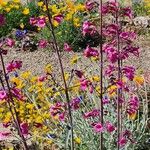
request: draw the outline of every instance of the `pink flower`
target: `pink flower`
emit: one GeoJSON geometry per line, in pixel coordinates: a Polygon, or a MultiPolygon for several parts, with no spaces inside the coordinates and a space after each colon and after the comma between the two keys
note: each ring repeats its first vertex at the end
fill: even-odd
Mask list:
{"type": "Polygon", "coordinates": [[[79,105],[81,101],[80,98],[76,97],[78,98],[73,99],[70,104],[72,109],[76,110],[79,109],[79,105]]]}
{"type": "Polygon", "coordinates": [[[46,20],[44,16],[43,18],[38,18],[37,21],[36,26],[42,28],[44,28],[46,24],[46,20]]]}
{"type": "Polygon", "coordinates": [[[84,79],[80,79],[80,85],[82,91],[83,89],[83,91],[87,89],[90,83],[90,81],[86,79],[82,78],[84,79]]]}
{"type": "Polygon", "coordinates": [[[20,69],[22,66],[22,61],[13,61],[8,64],[6,66],[7,73],[14,71],[16,69],[20,69]]]}
{"type": "Polygon", "coordinates": [[[110,14],[115,15],[118,10],[119,10],[118,5],[118,3],[113,0],[111,0],[103,4],[102,11],[103,14],[105,15],[109,13],[112,13],[110,14]]]}
{"type": "Polygon", "coordinates": [[[139,108],[139,103],[140,105],[139,100],[137,96],[132,96],[129,101],[128,104],[127,112],[130,116],[131,115],[137,112],[139,108]]]}
{"type": "Polygon", "coordinates": [[[96,49],[92,48],[88,45],[84,51],[84,56],[89,57],[95,57],[99,56],[99,53],[96,49]]]}
{"type": "Polygon", "coordinates": [[[93,9],[95,4],[95,2],[91,1],[89,1],[87,0],[85,4],[86,9],[89,11],[93,9]]]}
{"type": "Polygon", "coordinates": [[[93,127],[94,131],[98,133],[98,132],[102,132],[103,131],[103,127],[101,123],[96,123],[93,127]]]}
{"type": "Polygon", "coordinates": [[[119,142],[120,147],[122,147],[126,145],[128,141],[127,140],[125,137],[121,137],[118,142],[119,142]]]}
{"type": "Polygon", "coordinates": [[[131,8],[130,7],[126,7],[121,10],[122,11],[122,15],[123,17],[126,16],[131,19],[133,17],[133,13],[131,8]]]}
{"type": "Polygon", "coordinates": [[[110,133],[114,131],[115,129],[115,127],[112,123],[108,122],[107,122],[105,126],[107,131],[110,133]]]}
{"type": "Polygon", "coordinates": [[[82,26],[82,33],[85,37],[86,34],[94,35],[95,31],[96,33],[96,27],[93,25],[94,24],[88,21],[85,21],[82,26]]]}
{"type": "Polygon", "coordinates": [[[134,77],[135,73],[135,68],[131,66],[126,66],[122,68],[122,71],[128,79],[132,81],[134,77]]]}
{"type": "Polygon", "coordinates": [[[60,14],[55,16],[54,17],[53,19],[59,23],[61,23],[63,20],[63,15],[60,14]]]}
{"type": "Polygon", "coordinates": [[[83,117],[86,119],[93,117],[96,117],[100,115],[99,110],[95,109],[92,110],[92,111],[85,113],[84,113],[83,117]]]}
{"type": "Polygon", "coordinates": [[[20,89],[14,88],[12,90],[11,88],[12,95],[18,99],[18,100],[23,101],[24,99],[24,97],[20,89]]]}
{"type": "Polygon", "coordinates": [[[103,34],[106,36],[110,37],[111,36],[116,36],[119,29],[119,26],[117,24],[113,23],[114,24],[110,24],[106,26],[103,30],[103,34]]]}
{"type": "Polygon", "coordinates": [[[133,32],[121,32],[119,36],[120,36],[120,38],[127,42],[131,42],[136,39],[136,34],[133,32]]]}
{"type": "Polygon", "coordinates": [[[20,127],[21,129],[22,134],[24,135],[28,135],[29,133],[29,127],[28,123],[21,123],[20,127]]]}
{"type": "Polygon", "coordinates": [[[48,44],[47,40],[41,39],[38,44],[40,48],[46,48],[48,44]]]}
{"type": "Polygon", "coordinates": [[[59,114],[59,119],[60,121],[64,121],[65,119],[65,112],[59,114]]]}
{"type": "Polygon", "coordinates": [[[7,140],[8,138],[11,134],[10,132],[4,131],[2,132],[0,132],[0,141],[7,140]]]}
{"type": "Polygon", "coordinates": [[[7,38],[6,41],[6,45],[10,47],[13,47],[15,45],[15,41],[12,39],[11,38],[7,38]]]}
{"type": "Polygon", "coordinates": [[[3,90],[1,90],[0,93],[0,101],[2,101],[6,99],[7,99],[7,93],[3,90]]]}
{"type": "Polygon", "coordinates": [[[40,82],[44,82],[47,78],[48,77],[44,75],[39,77],[38,78],[39,83],[40,82]]]}
{"type": "Polygon", "coordinates": [[[30,24],[34,26],[37,24],[37,19],[32,17],[30,19],[30,24]]]}
{"type": "Polygon", "coordinates": [[[72,49],[68,43],[64,43],[64,50],[68,52],[72,51],[72,49]]]}
{"type": "Polygon", "coordinates": [[[74,70],[75,74],[78,78],[82,78],[83,76],[83,72],[78,70],[74,70]]]}

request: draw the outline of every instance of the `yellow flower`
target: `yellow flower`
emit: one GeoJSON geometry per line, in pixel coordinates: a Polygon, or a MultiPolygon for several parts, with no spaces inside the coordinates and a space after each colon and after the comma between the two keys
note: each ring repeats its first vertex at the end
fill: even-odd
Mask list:
{"type": "Polygon", "coordinates": [[[31,72],[29,71],[27,71],[22,73],[21,72],[20,77],[24,79],[28,79],[31,75],[31,72]]]}
{"type": "Polygon", "coordinates": [[[55,20],[52,21],[54,22],[52,22],[54,27],[56,27],[60,24],[55,20]]]}
{"type": "Polygon", "coordinates": [[[0,5],[3,7],[4,7],[9,3],[5,1],[1,1],[0,5]]]}
{"type": "Polygon", "coordinates": [[[25,15],[28,15],[30,13],[29,8],[25,8],[23,11],[24,16],[25,15]]]}
{"type": "Polygon", "coordinates": [[[141,76],[135,76],[133,80],[136,84],[141,85],[144,83],[144,78],[141,76]]]}
{"type": "Polygon", "coordinates": [[[73,57],[70,62],[72,64],[70,65],[76,64],[79,59],[80,58],[76,55],[74,56],[73,57]]]}
{"type": "Polygon", "coordinates": [[[43,6],[44,3],[41,1],[36,4],[40,7],[43,6]]]}
{"type": "Polygon", "coordinates": [[[20,3],[20,0],[13,0],[14,3],[20,3]]]}
{"type": "Polygon", "coordinates": [[[81,138],[77,137],[74,139],[76,144],[81,144],[81,138]]]}
{"type": "Polygon", "coordinates": [[[43,9],[44,12],[47,10],[45,4],[42,9],[43,9]]]}
{"type": "Polygon", "coordinates": [[[16,85],[16,87],[20,89],[24,87],[25,85],[22,80],[21,81],[18,77],[14,77],[9,80],[16,85]]]}
{"type": "Polygon", "coordinates": [[[73,21],[73,23],[75,27],[79,27],[80,25],[80,19],[78,18],[74,18],[73,21]]]}
{"type": "Polygon", "coordinates": [[[10,12],[11,8],[9,7],[7,7],[5,8],[6,12],[10,12]]]}
{"type": "Polygon", "coordinates": [[[24,29],[24,24],[22,22],[20,25],[21,30],[22,29],[24,29]]]}
{"type": "Polygon", "coordinates": [[[14,8],[19,9],[19,5],[14,5],[14,8]]]}
{"type": "Polygon", "coordinates": [[[51,74],[52,72],[52,67],[49,63],[47,66],[46,64],[45,71],[46,73],[51,74]]]}
{"type": "Polygon", "coordinates": [[[93,75],[92,80],[98,82],[100,81],[100,77],[98,76],[94,76],[93,75]]]}
{"type": "Polygon", "coordinates": [[[129,114],[128,116],[130,120],[135,120],[137,115],[136,111],[134,114],[133,112],[130,116],[129,114]]]}
{"type": "Polygon", "coordinates": [[[77,4],[75,7],[77,11],[85,11],[86,8],[85,5],[81,4],[77,4]]]}

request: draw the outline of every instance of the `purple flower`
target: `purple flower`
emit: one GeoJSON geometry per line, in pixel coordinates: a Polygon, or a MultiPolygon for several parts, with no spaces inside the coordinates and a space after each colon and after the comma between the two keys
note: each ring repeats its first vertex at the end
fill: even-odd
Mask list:
{"type": "Polygon", "coordinates": [[[94,24],[88,21],[85,21],[82,26],[82,33],[85,37],[86,34],[94,35],[95,31],[96,33],[96,27],[93,25],[94,24]]]}
{"type": "Polygon", "coordinates": [[[126,66],[122,68],[122,71],[128,79],[132,81],[134,78],[135,72],[135,68],[131,66],[126,66]]]}
{"type": "Polygon", "coordinates": [[[20,125],[21,131],[23,135],[28,135],[29,133],[29,127],[28,123],[21,123],[20,125]]]}
{"type": "Polygon", "coordinates": [[[94,131],[98,133],[98,132],[102,132],[104,128],[103,127],[101,123],[95,123],[93,126],[94,131]]]}
{"type": "Polygon", "coordinates": [[[95,109],[92,110],[92,111],[85,113],[84,113],[83,117],[86,119],[93,117],[96,117],[100,115],[99,110],[95,109]]]}
{"type": "Polygon", "coordinates": [[[86,9],[89,11],[90,11],[94,8],[95,4],[95,3],[96,2],[87,0],[85,4],[86,9]]]}
{"type": "Polygon", "coordinates": [[[71,46],[67,43],[64,43],[64,50],[68,52],[72,51],[72,50],[71,46]]]}
{"type": "Polygon", "coordinates": [[[121,14],[122,12],[122,16],[126,16],[131,19],[133,17],[133,13],[131,8],[129,7],[124,7],[126,8],[122,8],[121,12],[122,10],[121,14]]]}
{"type": "Polygon", "coordinates": [[[132,96],[129,101],[128,104],[127,112],[130,116],[138,111],[139,107],[139,100],[137,96],[132,96]]]}
{"type": "Polygon", "coordinates": [[[79,105],[81,101],[78,97],[74,99],[73,99],[70,104],[72,109],[76,110],[79,109],[79,105]]]}
{"type": "Polygon", "coordinates": [[[112,123],[108,122],[107,122],[105,126],[107,131],[110,133],[114,131],[116,129],[114,125],[112,123]]]}
{"type": "Polygon", "coordinates": [[[55,16],[54,17],[53,19],[59,23],[61,23],[63,20],[63,15],[60,14],[55,16]]]}
{"type": "Polygon", "coordinates": [[[4,90],[0,90],[0,101],[2,101],[6,99],[7,99],[7,94],[4,90]]]}
{"type": "Polygon", "coordinates": [[[118,142],[119,142],[120,147],[124,147],[127,143],[128,142],[126,138],[125,137],[121,137],[118,142]]]}
{"type": "Polygon", "coordinates": [[[96,49],[92,48],[88,45],[84,51],[84,56],[89,57],[95,57],[99,56],[99,53],[96,49]]]}
{"type": "Polygon", "coordinates": [[[42,49],[47,47],[48,43],[47,40],[41,39],[38,44],[41,49],[42,47],[42,49]]]}

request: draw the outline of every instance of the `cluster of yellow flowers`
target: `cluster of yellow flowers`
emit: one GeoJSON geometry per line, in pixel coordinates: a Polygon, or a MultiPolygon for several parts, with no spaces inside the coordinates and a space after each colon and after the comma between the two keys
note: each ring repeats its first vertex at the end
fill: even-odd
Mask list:
{"type": "Polygon", "coordinates": [[[144,0],[144,5],[147,10],[147,13],[150,13],[150,0],[144,0]]]}

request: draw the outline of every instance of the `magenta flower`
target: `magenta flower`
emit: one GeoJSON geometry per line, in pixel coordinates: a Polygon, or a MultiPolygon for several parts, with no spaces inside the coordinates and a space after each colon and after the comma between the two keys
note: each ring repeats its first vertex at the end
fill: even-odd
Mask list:
{"type": "Polygon", "coordinates": [[[108,65],[108,66],[105,70],[105,75],[110,76],[111,76],[116,69],[116,67],[112,64],[108,65]]]}
{"type": "Polygon", "coordinates": [[[127,112],[130,116],[131,115],[137,112],[139,108],[139,103],[140,105],[139,100],[137,96],[132,96],[129,101],[128,104],[127,112]]]}
{"type": "Polygon", "coordinates": [[[116,36],[119,29],[119,26],[116,24],[110,24],[108,25],[103,29],[103,33],[104,35],[109,37],[112,36],[116,36]]]}
{"type": "Polygon", "coordinates": [[[3,26],[5,23],[5,18],[3,14],[0,14],[0,26],[3,26]]]}
{"type": "Polygon", "coordinates": [[[135,72],[135,68],[131,66],[126,66],[122,68],[122,71],[128,79],[132,81],[134,78],[135,72]]]}
{"type": "Polygon", "coordinates": [[[103,14],[105,15],[111,13],[113,15],[115,15],[118,10],[119,10],[118,5],[118,3],[113,0],[111,1],[109,1],[103,4],[102,11],[103,14]]]}
{"type": "Polygon", "coordinates": [[[6,100],[7,98],[7,94],[4,90],[0,90],[0,101],[6,100]]]}
{"type": "Polygon", "coordinates": [[[38,82],[44,82],[47,78],[47,76],[43,75],[39,77],[38,78],[38,82]]]}
{"type": "Polygon", "coordinates": [[[88,45],[84,51],[84,56],[89,57],[87,58],[91,57],[95,57],[99,56],[99,53],[96,49],[92,48],[88,45]]]}
{"type": "Polygon", "coordinates": [[[46,48],[48,44],[47,40],[41,39],[38,44],[40,48],[46,48]]]}
{"type": "Polygon", "coordinates": [[[72,51],[72,50],[71,46],[67,43],[64,43],[64,50],[68,52],[72,51]]]}
{"type": "Polygon", "coordinates": [[[131,42],[136,39],[136,34],[133,32],[121,32],[119,36],[120,36],[120,38],[127,42],[131,42]]]}
{"type": "Polygon", "coordinates": [[[28,135],[29,133],[29,127],[28,123],[21,123],[20,125],[21,131],[23,135],[28,135]]]}
{"type": "Polygon", "coordinates": [[[94,35],[95,31],[96,33],[96,27],[93,25],[94,24],[88,21],[85,21],[82,26],[82,33],[85,37],[86,34],[94,35]]]}
{"type": "Polygon", "coordinates": [[[129,7],[124,7],[126,8],[122,8],[121,12],[122,11],[121,13],[123,17],[125,16],[131,19],[133,17],[133,13],[131,8],[129,7]]]}
{"type": "Polygon", "coordinates": [[[37,21],[36,26],[40,28],[44,28],[46,24],[46,20],[44,16],[43,18],[38,18],[37,21]]]}
{"type": "Polygon", "coordinates": [[[127,53],[131,53],[136,56],[139,57],[139,47],[137,47],[133,46],[129,44],[123,48],[123,51],[127,53]]]}
{"type": "Polygon", "coordinates": [[[6,45],[10,47],[13,47],[15,45],[15,41],[12,39],[11,38],[7,38],[6,41],[6,45]]]}
{"type": "Polygon", "coordinates": [[[88,11],[90,11],[94,8],[95,4],[95,3],[96,2],[87,0],[85,3],[85,6],[88,11]]]}
{"type": "Polygon", "coordinates": [[[78,78],[82,78],[83,76],[83,72],[78,70],[74,70],[75,74],[78,78]]]}
{"type": "Polygon", "coordinates": [[[59,23],[61,23],[62,22],[64,17],[62,17],[64,16],[60,14],[55,16],[54,17],[53,19],[59,23]]]}
{"type": "Polygon", "coordinates": [[[30,19],[30,24],[34,26],[37,24],[37,19],[32,17],[30,19]]]}
{"type": "Polygon", "coordinates": [[[119,142],[120,147],[124,147],[127,143],[128,142],[126,138],[125,137],[121,137],[118,142],[119,142]]]}
{"type": "Polygon", "coordinates": [[[20,89],[14,88],[12,90],[11,88],[12,95],[18,99],[18,100],[23,101],[24,99],[24,97],[20,89]]]}
{"type": "Polygon", "coordinates": [[[114,125],[112,123],[108,122],[107,122],[105,126],[107,131],[110,133],[114,131],[116,129],[114,125]]]}
{"type": "Polygon", "coordinates": [[[11,72],[17,69],[20,69],[22,66],[22,61],[13,61],[8,64],[6,66],[7,73],[11,72]]]}
{"type": "Polygon", "coordinates": [[[70,104],[71,108],[75,110],[79,109],[79,106],[81,101],[78,97],[74,99],[70,102],[70,104]]]}
{"type": "Polygon", "coordinates": [[[65,119],[65,112],[59,114],[59,119],[60,121],[64,121],[65,119]]]}
{"type": "Polygon", "coordinates": [[[95,123],[95,125],[93,127],[94,131],[98,133],[103,131],[104,128],[103,127],[101,123],[95,123]]]}
{"type": "Polygon", "coordinates": [[[3,141],[8,139],[9,136],[10,138],[11,133],[6,131],[2,131],[1,133],[0,131],[0,141],[3,141]]]}
{"type": "Polygon", "coordinates": [[[92,111],[85,113],[84,113],[83,117],[86,119],[93,117],[96,117],[100,115],[100,114],[99,110],[95,109],[92,110],[92,111]]]}

